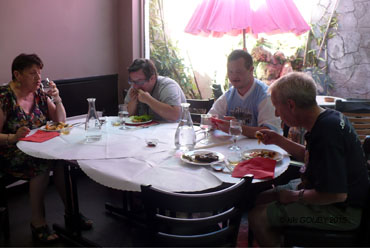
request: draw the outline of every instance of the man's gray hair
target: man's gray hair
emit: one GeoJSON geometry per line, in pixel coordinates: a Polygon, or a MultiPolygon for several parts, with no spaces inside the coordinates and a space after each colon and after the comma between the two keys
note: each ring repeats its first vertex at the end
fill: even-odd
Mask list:
{"type": "Polygon", "coordinates": [[[311,77],[304,73],[300,72],[292,72],[280,78],[276,81],[270,86],[270,92],[274,94],[277,100],[281,103],[285,103],[289,99],[293,100],[296,103],[297,107],[304,109],[312,107],[316,105],[316,91],[317,93],[316,85],[314,81],[311,77]]]}

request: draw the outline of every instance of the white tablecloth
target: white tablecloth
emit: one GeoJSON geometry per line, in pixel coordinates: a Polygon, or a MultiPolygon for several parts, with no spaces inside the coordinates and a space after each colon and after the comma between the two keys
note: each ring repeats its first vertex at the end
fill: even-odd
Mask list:
{"type": "Polygon", "coordinates": [[[102,126],[102,140],[92,143],[86,143],[84,125],[77,126],[73,127],[69,135],[61,135],[57,137],[41,143],[32,143],[21,141],[17,143],[18,148],[31,156],[47,159],[61,159],[68,160],[91,159],[99,159],[122,158],[139,156],[143,153],[142,149],[148,150],[144,152],[149,156],[153,153],[164,152],[173,149],[173,143],[163,142],[155,149],[149,149],[146,147],[145,138],[161,136],[164,140],[168,140],[172,138],[167,136],[172,134],[176,130],[176,125],[172,124],[160,124],[160,134],[157,129],[159,125],[148,128],[131,127],[127,130],[120,130],[118,127],[111,124],[115,117],[109,117],[107,123],[102,126]],[[163,129],[168,130],[168,132],[162,132],[163,129]]]}
{"type": "Polygon", "coordinates": [[[318,105],[322,107],[329,108],[335,108],[335,104],[336,100],[340,100],[345,101],[345,99],[343,98],[331,96],[327,96],[318,95],[317,97],[316,95],[316,100],[318,105]],[[324,98],[329,97],[333,99],[333,101],[332,102],[328,102],[324,100],[326,99],[324,98]]]}
{"type": "MultiPolygon", "coordinates": [[[[85,144],[83,126],[74,127],[69,135],[62,135],[42,143],[36,143],[21,141],[16,144],[22,151],[32,156],[47,159],[76,160],[83,171],[93,180],[105,186],[121,190],[140,191],[140,185],[146,185],[150,184],[156,187],[171,191],[198,191],[218,186],[223,182],[238,182],[238,178],[233,178],[226,168],[223,172],[215,172],[211,167],[187,164],[180,160],[180,154],[175,152],[174,145],[174,139],[177,123],[164,123],[146,128],[131,127],[125,131],[111,125],[115,117],[110,117],[103,127],[103,136],[101,141],[85,144]],[[146,147],[145,138],[156,138],[160,140],[156,147],[146,147]]],[[[242,138],[237,142],[243,149],[266,148],[278,151],[285,155],[287,153],[278,146],[258,144],[255,139],[242,138]]],[[[277,163],[274,176],[280,175],[286,168],[289,163],[289,157],[285,156],[283,160],[277,163]]],[[[211,137],[214,143],[223,143],[230,138],[224,133],[219,131],[211,137]]],[[[219,152],[227,156],[228,152],[228,145],[207,148],[207,150],[219,152]]],[[[204,135],[197,131],[197,137],[200,138],[204,135]]]]}

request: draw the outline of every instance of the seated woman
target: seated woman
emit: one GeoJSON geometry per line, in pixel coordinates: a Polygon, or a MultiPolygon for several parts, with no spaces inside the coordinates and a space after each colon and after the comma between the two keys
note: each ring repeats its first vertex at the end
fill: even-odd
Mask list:
{"type": "MultiPolygon", "coordinates": [[[[17,148],[16,144],[19,139],[26,136],[31,130],[45,125],[48,120],[59,122],[65,122],[66,118],[66,113],[60,97],[59,92],[54,82],[50,82],[51,88],[48,92],[44,92],[40,87],[41,83],[41,71],[43,67],[43,63],[39,57],[35,54],[21,54],[14,59],[12,66],[12,81],[7,85],[0,87],[0,159],[1,163],[0,172],[10,175],[17,178],[24,179],[29,181],[29,188],[31,211],[31,228],[33,236],[38,240],[42,242],[48,242],[55,241],[58,237],[48,226],[45,218],[44,199],[45,194],[48,184],[50,171],[52,170],[55,184],[64,204],[66,200],[63,166],[57,166],[54,161],[36,158],[27,155],[17,148]],[[53,101],[49,98],[53,96],[53,101]]],[[[83,221],[82,226],[87,229],[92,227],[92,222],[83,217],[83,221]]]]}

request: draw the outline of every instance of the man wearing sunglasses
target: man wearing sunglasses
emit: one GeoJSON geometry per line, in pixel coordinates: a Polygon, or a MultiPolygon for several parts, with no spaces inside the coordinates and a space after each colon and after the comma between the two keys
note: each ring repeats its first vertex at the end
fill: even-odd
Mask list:
{"type": "Polygon", "coordinates": [[[153,119],[159,121],[169,121],[171,122],[176,121],[180,118],[181,112],[181,103],[186,102],[185,96],[182,90],[176,81],[166,77],[158,76],[156,68],[154,64],[151,60],[141,58],[133,61],[133,63],[128,67],[130,88],[124,102],[128,104],[128,109],[129,115],[142,115],[147,114],[153,116],[153,119]]]}

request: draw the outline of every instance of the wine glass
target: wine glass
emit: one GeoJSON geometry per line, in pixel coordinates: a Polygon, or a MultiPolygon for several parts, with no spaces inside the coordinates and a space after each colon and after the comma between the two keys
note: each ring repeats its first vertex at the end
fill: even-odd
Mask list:
{"type": "Polygon", "coordinates": [[[210,114],[211,116],[211,121],[212,129],[212,130],[216,130],[217,128],[217,126],[213,120],[212,122],[212,119],[218,119],[219,118],[218,114],[210,114]]]}
{"type": "Polygon", "coordinates": [[[240,121],[236,119],[231,119],[233,120],[230,120],[229,134],[232,135],[233,145],[228,148],[231,150],[239,151],[241,149],[236,143],[237,141],[237,137],[242,134],[242,126],[240,121]]]}
{"type": "Polygon", "coordinates": [[[201,118],[200,127],[205,133],[205,137],[200,143],[204,144],[208,144],[209,142],[209,131],[210,131],[212,127],[212,123],[211,118],[212,116],[209,114],[201,114],[201,118]]]}
{"type": "Polygon", "coordinates": [[[53,97],[49,94],[49,91],[53,90],[52,89],[52,87],[51,87],[49,78],[45,78],[47,79],[41,81],[41,87],[44,92],[49,96],[52,101],[53,101],[53,97]]]}
{"type": "Polygon", "coordinates": [[[119,128],[122,130],[126,129],[126,124],[125,126],[126,119],[129,115],[128,111],[127,104],[119,104],[118,107],[118,113],[119,121],[122,126],[122,127],[119,128]]]}

